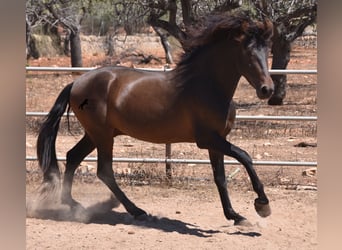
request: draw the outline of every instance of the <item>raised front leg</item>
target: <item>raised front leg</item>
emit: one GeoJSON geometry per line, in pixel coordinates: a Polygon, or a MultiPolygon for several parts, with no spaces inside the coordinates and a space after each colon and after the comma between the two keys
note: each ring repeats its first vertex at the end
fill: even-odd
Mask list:
{"type": "Polygon", "coordinates": [[[269,216],[271,212],[269,205],[269,201],[264,191],[263,186],[256,173],[253,167],[252,160],[248,153],[236,146],[227,141],[219,135],[215,133],[208,134],[208,136],[202,136],[197,142],[198,147],[208,149],[211,156],[210,156],[214,171],[215,182],[217,182],[220,194],[221,200],[223,195],[224,200],[222,201],[222,205],[227,207],[223,209],[225,210],[229,209],[231,206],[228,197],[228,193],[226,198],[224,187],[226,181],[224,173],[223,159],[221,155],[220,157],[217,155],[223,154],[234,158],[240,162],[246,169],[249,176],[251,180],[254,191],[256,192],[258,196],[255,200],[254,206],[258,214],[263,217],[269,216]]]}
{"type": "Polygon", "coordinates": [[[229,142],[226,142],[226,154],[229,156],[233,157],[238,161],[245,167],[250,179],[252,183],[253,189],[257,194],[258,198],[255,199],[254,204],[255,209],[260,216],[262,217],[266,217],[270,215],[271,213],[271,209],[269,205],[269,201],[265,193],[264,188],[259,178],[254,169],[252,160],[248,153],[240,148],[229,142]]]}
{"type": "Polygon", "coordinates": [[[252,160],[248,153],[240,148],[234,145],[229,142],[227,142],[227,155],[233,157],[237,160],[242,164],[243,164],[250,178],[252,183],[253,189],[257,194],[259,198],[256,198],[254,203],[255,209],[260,216],[262,217],[266,217],[270,215],[271,214],[271,210],[269,205],[269,201],[264,191],[264,188],[253,166],[252,160]]]}

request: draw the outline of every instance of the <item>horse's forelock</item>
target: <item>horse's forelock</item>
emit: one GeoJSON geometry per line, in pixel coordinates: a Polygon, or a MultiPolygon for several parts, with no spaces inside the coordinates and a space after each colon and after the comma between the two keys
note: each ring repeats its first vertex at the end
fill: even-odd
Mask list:
{"type": "Polygon", "coordinates": [[[252,20],[246,21],[241,25],[241,33],[239,37],[235,38],[235,40],[242,41],[249,43],[253,41],[263,44],[269,44],[271,39],[273,35],[273,26],[272,22],[268,19],[264,19],[262,22],[260,21],[253,22],[252,20]]]}
{"type": "Polygon", "coordinates": [[[265,40],[270,40],[273,35],[273,24],[271,20],[269,19],[264,19],[262,23],[258,24],[262,27],[260,27],[262,35],[265,40]]]}

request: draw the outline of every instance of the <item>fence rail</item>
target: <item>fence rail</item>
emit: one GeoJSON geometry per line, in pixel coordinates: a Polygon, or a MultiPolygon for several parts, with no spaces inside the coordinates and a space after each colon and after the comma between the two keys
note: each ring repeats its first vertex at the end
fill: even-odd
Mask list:
{"type": "MultiPolygon", "coordinates": [[[[96,67],[26,67],[26,71],[41,71],[60,72],[84,72],[96,69],[96,67]]],[[[286,70],[280,69],[270,69],[269,72],[271,74],[317,74],[317,70],[307,70],[287,69],[286,70]]],[[[152,71],[166,71],[173,70],[167,67],[163,67],[165,68],[136,68],[136,69],[152,71]]]]}
{"type": "MultiPolygon", "coordinates": [[[[121,157],[123,158],[112,158],[113,162],[136,163],[136,162],[141,163],[167,163],[172,164],[170,163],[181,164],[210,164],[210,160],[190,159],[182,159],[170,158],[172,159],[164,158],[127,158],[121,157]]],[[[279,161],[267,161],[257,160],[253,161],[253,165],[263,165],[268,166],[272,165],[293,166],[317,166],[317,162],[307,162],[279,161]]],[[[240,165],[239,161],[231,160],[224,160],[224,164],[236,165],[240,165]]],[[[82,161],[97,161],[97,157],[87,157],[82,161]]],[[[32,156],[28,156],[25,160],[32,161],[36,161],[37,157],[32,156]]],[[[66,161],[66,157],[57,157],[57,160],[66,161]]]]}
{"type": "MultiPolygon", "coordinates": [[[[210,164],[210,160],[186,159],[179,159],[171,158],[171,149],[170,144],[166,144],[166,151],[165,158],[113,158],[113,162],[124,162],[131,163],[129,162],[150,163],[166,163],[167,173],[171,163],[186,164],[210,164]]],[[[317,121],[317,116],[265,116],[261,115],[257,116],[241,115],[236,115],[236,120],[265,120],[288,121],[317,121]]],[[[84,72],[96,69],[96,67],[26,67],[26,71],[72,72],[84,72]]],[[[253,165],[266,165],[297,166],[317,166],[317,162],[297,161],[298,162],[290,161],[253,161],[253,165]]],[[[270,69],[269,72],[276,75],[287,74],[317,74],[317,70],[300,70],[288,69],[286,70],[270,69]]],[[[26,112],[26,116],[46,116],[49,112],[26,112]]],[[[142,70],[157,71],[168,71],[172,69],[165,67],[163,68],[137,68],[142,70]]],[[[232,160],[225,160],[224,164],[240,164],[238,161],[232,160]]],[[[38,157],[26,156],[26,161],[36,161],[38,157]]],[[[96,161],[98,157],[87,157],[82,161],[96,161]]],[[[59,157],[58,160],[66,160],[66,157],[59,157]]],[[[73,116],[72,112],[68,115],[73,116]]],[[[66,116],[65,112],[64,116],[66,116]]]]}
{"type": "MultiPolygon", "coordinates": [[[[317,116],[270,116],[258,115],[254,116],[248,115],[237,115],[236,118],[236,120],[266,120],[285,121],[317,121],[317,116]]],[[[47,112],[26,112],[26,116],[45,116],[49,113],[47,112]]],[[[69,113],[69,116],[74,116],[74,113],[70,112],[72,113],[69,113]]],[[[66,112],[65,114],[64,112],[63,116],[67,116],[66,112]]]]}

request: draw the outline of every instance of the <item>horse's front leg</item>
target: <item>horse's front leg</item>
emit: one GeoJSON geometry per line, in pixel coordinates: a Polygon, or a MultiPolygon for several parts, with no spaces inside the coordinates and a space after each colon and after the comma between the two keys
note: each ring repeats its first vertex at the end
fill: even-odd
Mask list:
{"type": "MultiPolygon", "coordinates": [[[[228,197],[227,191],[225,191],[226,179],[224,172],[224,167],[222,155],[221,157],[215,156],[215,151],[217,155],[218,154],[223,154],[234,158],[244,165],[250,177],[254,190],[258,196],[255,200],[254,206],[258,214],[263,217],[267,217],[271,214],[271,210],[269,205],[269,201],[264,191],[263,186],[256,173],[253,167],[252,160],[248,153],[236,146],[227,141],[222,137],[216,133],[206,133],[206,137],[203,132],[202,135],[197,141],[198,148],[203,148],[208,149],[211,155],[211,161],[214,171],[215,182],[217,183],[220,194],[221,200],[223,199],[222,204],[227,212],[231,207],[228,197]]],[[[239,219],[234,222],[239,223],[239,219]]]]}
{"type": "Polygon", "coordinates": [[[252,183],[253,189],[257,194],[258,196],[259,197],[255,199],[254,205],[257,212],[261,217],[266,217],[270,215],[271,214],[271,210],[269,205],[269,201],[264,191],[264,189],[263,185],[257,175],[255,170],[253,166],[252,160],[248,153],[240,148],[234,145],[229,142],[226,142],[226,155],[233,157],[237,160],[242,164],[243,164],[250,178],[252,183]]]}
{"type": "Polygon", "coordinates": [[[215,184],[216,184],[220,197],[225,216],[228,220],[234,220],[234,225],[243,225],[247,226],[251,224],[245,218],[234,211],[231,204],[228,193],[227,186],[227,180],[225,175],[224,162],[224,155],[221,153],[216,152],[211,150],[208,150],[211,163],[213,171],[215,184]]]}

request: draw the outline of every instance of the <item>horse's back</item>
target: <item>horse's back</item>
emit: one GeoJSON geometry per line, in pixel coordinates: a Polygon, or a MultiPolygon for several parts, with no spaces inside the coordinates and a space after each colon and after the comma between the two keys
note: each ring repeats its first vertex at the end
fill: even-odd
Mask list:
{"type": "Polygon", "coordinates": [[[168,81],[167,74],[163,72],[145,71],[122,67],[105,67],[88,72],[79,77],[74,83],[71,93],[70,104],[72,109],[86,131],[96,133],[106,127],[110,127],[119,134],[126,134],[136,138],[149,141],[158,142],[173,140],[177,137],[184,137],[187,132],[184,126],[184,119],[183,111],[180,110],[181,104],[179,100],[177,87],[168,81]],[[175,134],[171,133],[174,131],[177,124],[182,127],[184,132],[180,135],[180,130],[175,134]]]}
{"type": "MultiPolygon", "coordinates": [[[[143,140],[158,143],[193,142],[196,140],[196,127],[199,122],[201,126],[212,126],[211,122],[218,119],[210,119],[214,114],[206,111],[203,117],[203,110],[200,103],[194,101],[183,93],[179,87],[172,79],[172,74],[161,72],[153,72],[121,67],[107,67],[88,72],[84,74],[75,81],[71,93],[70,104],[75,114],[85,129],[87,133],[95,135],[107,133],[112,133],[113,135],[124,134],[143,140]]],[[[215,124],[215,129],[220,129],[222,134],[228,134],[233,123],[232,116],[228,121],[224,111],[220,119],[220,124],[215,124]]]]}

